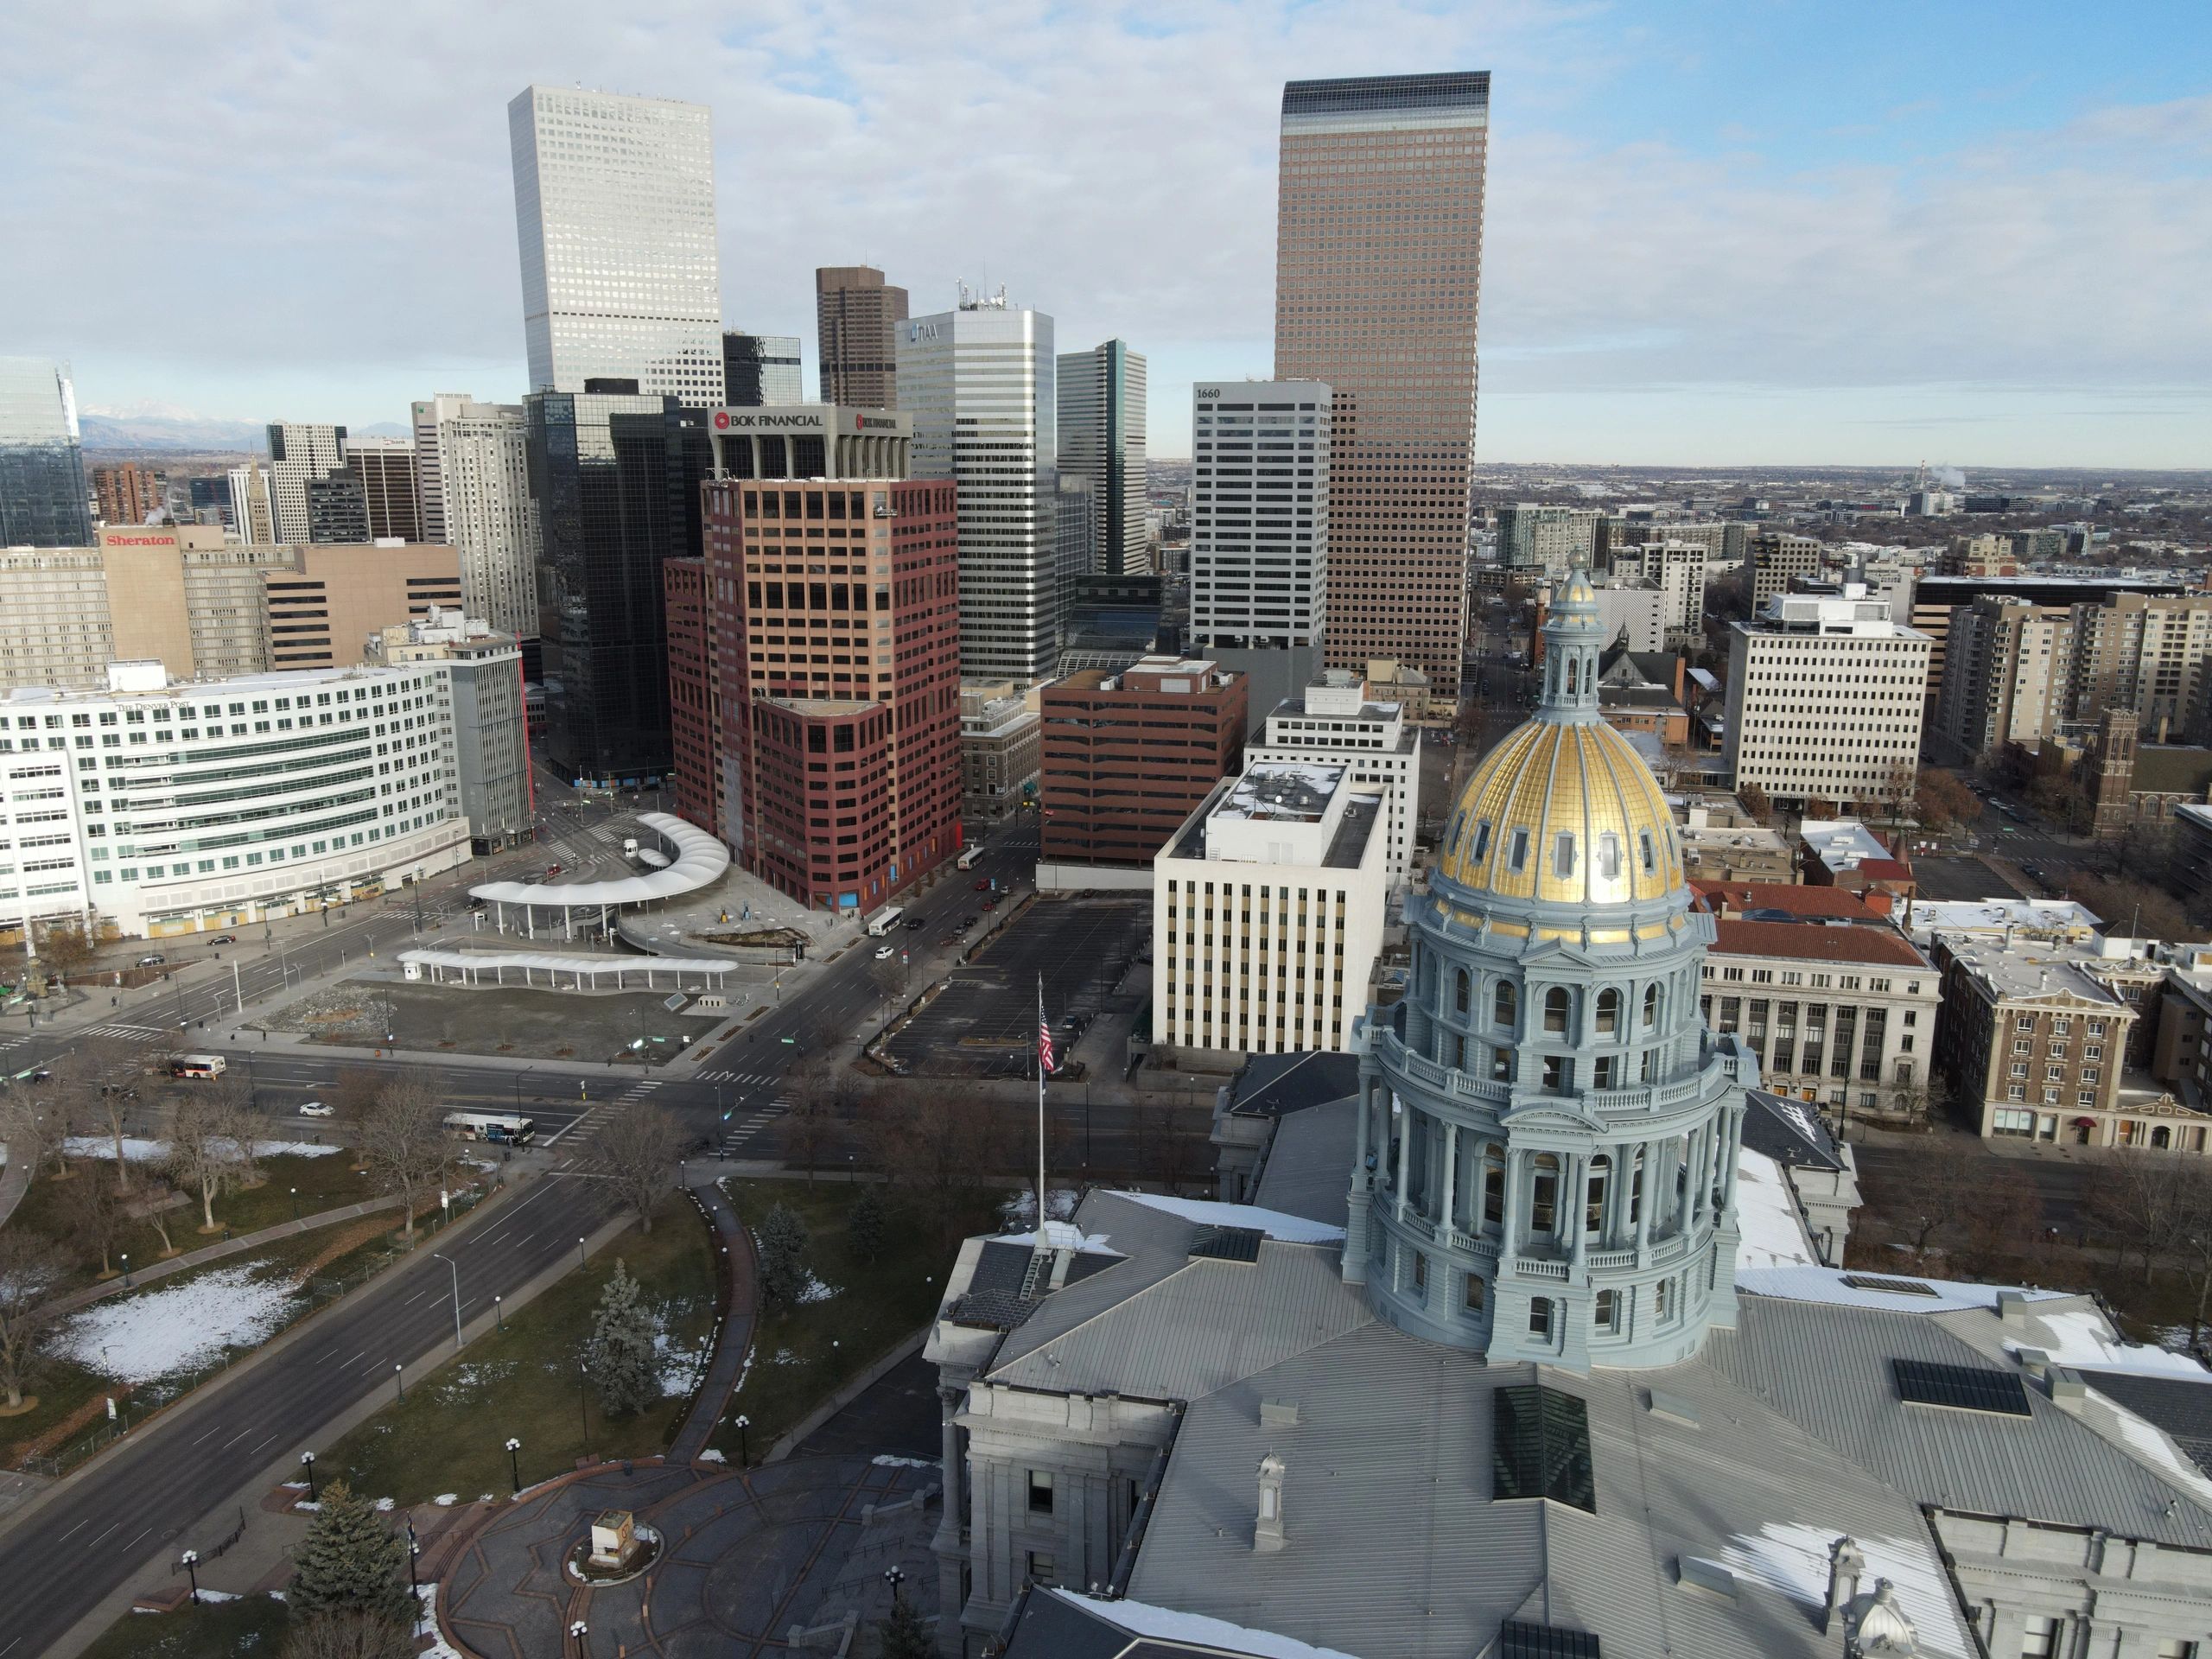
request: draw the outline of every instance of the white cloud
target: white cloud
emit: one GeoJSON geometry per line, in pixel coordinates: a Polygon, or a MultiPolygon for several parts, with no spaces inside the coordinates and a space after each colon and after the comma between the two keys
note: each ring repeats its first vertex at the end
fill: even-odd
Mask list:
{"type": "Polygon", "coordinates": [[[1599,10],[1541,4],[1155,3],[1109,11],[993,0],[938,8],[675,0],[641,15],[561,0],[521,10],[411,3],[324,10],[207,2],[102,22],[73,7],[17,8],[0,26],[0,222],[41,256],[0,262],[0,305],[15,348],[70,355],[88,406],[159,404],[239,418],[398,419],[406,398],[444,388],[516,396],[523,355],[505,104],[532,78],[697,99],[715,109],[725,315],[733,323],[805,336],[811,391],[813,266],[864,258],[884,266],[925,310],[949,303],[955,280],[986,278],[1055,315],[1066,348],[1120,333],[1154,358],[1154,451],[1181,448],[1193,376],[1268,369],[1272,327],[1276,107],[1287,77],[1484,67],[1497,75],[1484,251],[1484,455],[1719,460],[1781,429],[1803,460],[1910,454],[1883,423],[1962,412],[2018,452],[2126,431],[2107,459],[2181,461],[2212,448],[2202,395],[2167,400],[2163,422],[2098,413],[2115,395],[2203,386],[2212,353],[2201,273],[2212,266],[2212,99],[2101,108],[2056,126],[1880,165],[1807,167],[1736,133],[1725,149],[1663,134],[1615,143],[1591,112],[1624,78],[1661,66],[1667,43],[1599,10]],[[1791,404],[1782,427],[1756,410],[1779,397],[1791,404]]]}

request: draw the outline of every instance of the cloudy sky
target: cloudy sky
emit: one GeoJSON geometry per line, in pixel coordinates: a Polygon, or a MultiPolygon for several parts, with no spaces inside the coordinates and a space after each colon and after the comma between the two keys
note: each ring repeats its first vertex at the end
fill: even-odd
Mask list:
{"type": "Polygon", "coordinates": [[[531,80],[692,99],[714,110],[725,313],[730,324],[801,335],[813,391],[812,267],[865,259],[911,288],[917,313],[950,305],[957,280],[986,281],[1056,316],[1063,348],[1120,334],[1152,359],[1154,453],[1186,454],[1190,382],[1270,369],[1276,117],[1286,78],[1469,68],[1494,72],[1483,305],[1480,453],[1490,461],[2212,465],[2212,13],[2198,0],[2098,7],[2027,1],[1547,3],[1545,0],[1169,0],[1116,7],[988,0],[585,3],[118,3],[13,4],[0,17],[0,351],[68,357],[87,410],[236,418],[401,422],[408,399],[440,390],[515,399],[524,372],[505,103],[531,80]]]}

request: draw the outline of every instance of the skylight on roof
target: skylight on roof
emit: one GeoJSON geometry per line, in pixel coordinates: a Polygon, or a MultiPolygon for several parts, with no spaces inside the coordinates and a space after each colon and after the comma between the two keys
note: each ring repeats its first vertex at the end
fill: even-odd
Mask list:
{"type": "Polygon", "coordinates": [[[1938,1294],[1933,1286],[1923,1281],[1860,1274],[1846,1273],[1841,1276],[1843,1283],[1861,1290],[1935,1298],[1938,1294]]]}
{"type": "Polygon", "coordinates": [[[1893,1363],[1898,1393],[1905,1402],[1949,1409],[2027,1417],[2031,1414],[2024,1386],[2017,1375],[1985,1367],[1963,1366],[1897,1357],[1893,1363]]]}
{"type": "Polygon", "coordinates": [[[1599,1638],[1595,1634],[1518,1620],[1507,1620],[1502,1624],[1497,1652],[1500,1659],[1603,1659],[1599,1638]]]}
{"type": "Polygon", "coordinates": [[[1493,1390],[1493,1499],[1547,1498],[1595,1514],[1594,1471],[1586,1402],[1580,1397],[1541,1385],[1504,1385],[1493,1390]]]}

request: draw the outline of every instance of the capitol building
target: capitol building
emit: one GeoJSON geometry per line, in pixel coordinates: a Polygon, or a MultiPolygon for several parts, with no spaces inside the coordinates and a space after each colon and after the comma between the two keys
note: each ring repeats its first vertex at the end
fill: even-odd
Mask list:
{"type": "Polygon", "coordinates": [[[944,1404],[944,1497],[934,1604],[942,1651],[1035,1659],[1200,1654],[1271,1659],[1779,1659],[1916,1655],[1963,1659],[2212,1659],[2212,1377],[2187,1359],[2121,1342],[2092,1301],[2069,1294],[1824,1267],[1764,1130],[1823,1141],[1818,1122],[1760,1092],[1756,1058],[1701,1024],[1697,988],[1713,924],[1693,901],[1669,804],[1643,760],[1599,716],[1596,671],[1606,635],[1586,574],[1575,570],[1546,622],[1541,706],[1482,760],[1452,805],[1425,887],[1405,899],[1411,967],[1402,997],[1367,1010],[1344,1096],[1286,1109],[1270,1123],[1248,1205],[1093,1189],[1068,1223],[965,1243],[928,1343],[944,1404]]]}

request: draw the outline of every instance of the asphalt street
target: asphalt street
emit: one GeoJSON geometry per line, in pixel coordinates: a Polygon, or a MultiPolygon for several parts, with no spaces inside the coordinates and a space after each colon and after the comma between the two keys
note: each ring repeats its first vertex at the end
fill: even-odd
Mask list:
{"type": "MultiPolygon", "coordinates": [[[[99,1466],[67,1482],[54,1498],[0,1537],[0,1659],[43,1654],[108,1594],[136,1579],[156,1577],[176,1553],[196,1543],[209,1507],[270,1462],[315,1448],[316,1433],[334,1418],[373,1392],[394,1390],[394,1363],[411,1362],[453,1339],[454,1306],[448,1268],[425,1249],[358,1294],[315,1314],[245,1376],[187,1400],[99,1466]]],[[[458,1268],[464,1322],[570,1252],[611,1213],[612,1196],[607,1184],[558,1174],[544,1177],[455,1236],[449,1255],[458,1268]]]]}

